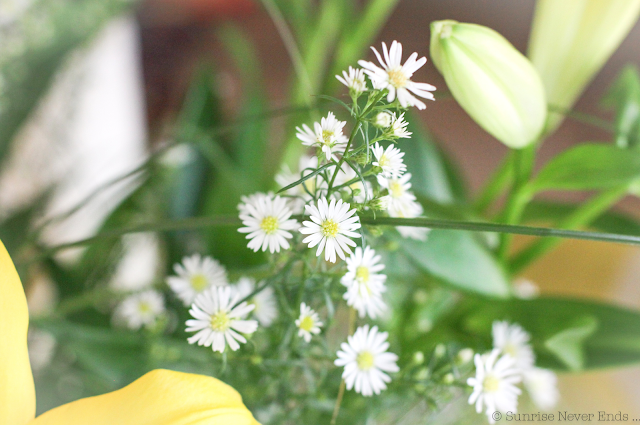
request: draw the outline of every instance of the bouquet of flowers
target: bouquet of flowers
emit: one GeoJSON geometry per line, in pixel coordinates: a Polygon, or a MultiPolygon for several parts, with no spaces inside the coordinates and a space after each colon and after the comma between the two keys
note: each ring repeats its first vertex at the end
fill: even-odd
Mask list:
{"type": "MultiPolygon", "coordinates": [[[[633,218],[607,211],[625,196],[637,196],[640,179],[640,74],[634,66],[624,69],[603,100],[616,114],[612,122],[571,111],[575,100],[638,19],[640,3],[632,0],[568,2],[538,0],[527,57],[491,28],[449,20],[431,22],[430,51],[406,53],[398,40],[372,47],[369,61],[364,50],[376,33],[363,28],[381,26],[395,2],[371,0],[361,12],[352,11],[355,30],[335,29],[328,23],[341,3],[327,0],[305,10],[288,1],[262,1],[285,41],[297,74],[291,96],[293,105],[301,99],[305,106],[287,111],[288,127],[281,151],[270,154],[264,125],[270,115],[258,97],[246,90],[247,120],[228,122],[216,117],[219,106],[208,73],[197,75],[174,131],[174,142],[164,145],[131,174],[140,177],[134,190],[120,202],[93,237],[55,246],[45,245],[39,237],[56,218],[37,221],[37,207],[4,219],[1,235],[25,284],[45,274],[61,295],[52,311],[31,318],[30,346],[49,344],[46,366],[35,375],[38,394],[77,386],[75,397],[64,390],[48,396],[46,408],[73,401],[40,416],[34,423],[81,423],[99,413],[107,423],[414,423],[425,418],[458,423],[466,420],[492,423],[519,412],[546,412],[558,404],[557,372],[574,372],[640,362],[640,313],[613,305],[578,299],[541,296],[535,284],[518,278],[521,271],[566,238],[640,244],[640,226],[633,218]],[[482,128],[510,150],[479,196],[469,197],[454,165],[417,121],[429,103],[454,99],[482,128]],[[537,149],[567,116],[611,131],[610,143],[581,143],[557,155],[535,171],[537,149]],[[136,251],[133,236],[152,239],[159,265],[152,281],[124,289],[113,284],[118,266],[136,251]],[[587,200],[574,204],[542,202],[536,195],[549,190],[593,192],[587,200]],[[447,88],[416,81],[414,74],[427,63],[427,52],[446,82],[447,88]],[[73,247],[87,247],[73,264],[66,264],[55,255],[73,247]],[[536,236],[526,246],[514,250],[513,234],[536,236]],[[317,48],[329,34],[337,39],[335,53],[317,48]],[[92,399],[69,400],[123,388],[92,399]],[[187,160],[176,164],[169,159],[186,153],[187,160]],[[552,222],[551,228],[531,225],[539,221],[552,222]],[[557,17],[572,17],[571,26],[557,17]]],[[[27,424],[33,417],[33,389],[26,351],[27,312],[20,281],[7,254],[3,252],[0,309],[0,329],[6,329],[8,345],[0,349],[6,365],[0,367],[0,419],[27,424]]],[[[240,63],[250,62],[251,43],[238,30],[228,26],[219,34],[240,63]]],[[[246,73],[246,87],[257,87],[257,76],[246,73]]],[[[25,56],[44,49],[39,45],[27,49],[25,56]]]]}

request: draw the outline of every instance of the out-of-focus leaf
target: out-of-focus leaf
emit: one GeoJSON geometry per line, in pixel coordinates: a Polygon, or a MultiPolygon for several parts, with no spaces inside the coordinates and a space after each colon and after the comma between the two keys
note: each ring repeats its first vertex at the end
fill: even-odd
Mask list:
{"type": "Polygon", "coordinates": [[[339,43],[338,42],[334,63],[327,77],[329,88],[338,86],[334,75],[339,74],[350,65],[355,66],[358,59],[361,59],[366,53],[367,47],[371,45],[397,4],[399,0],[370,0],[366,5],[360,15],[346,22],[339,43]]]}
{"type": "MultiPolygon", "coordinates": [[[[528,204],[523,215],[523,222],[558,221],[573,213],[579,206],[575,204],[536,201],[528,204]]],[[[640,222],[631,217],[620,213],[612,212],[606,212],[591,222],[590,228],[610,233],[633,235],[640,236],[640,222]]]]}
{"type": "Polygon", "coordinates": [[[555,190],[583,190],[606,189],[630,183],[640,177],[640,151],[621,149],[613,145],[597,144],[581,144],[560,154],[548,162],[532,182],[531,187],[532,191],[555,190]]]}
{"type": "Polygon", "coordinates": [[[506,275],[495,258],[468,232],[444,230],[431,230],[426,242],[409,239],[403,239],[400,243],[401,248],[412,261],[426,272],[442,281],[463,290],[478,293],[486,296],[502,298],[509,296],[510,288],[506,275]]]}
{"type": "MultiPolygon", "coordinates": [[[[260,71],[262,68],[253,45],[249,38],[236,26],[227,24],[221,26],[217,34],[233,60],[241,78],[242,90],[241,110],[239,114],[243,117],[259,116],[268,110],[268,100],[262,75],[260,71]]],[[[264,170],[270,168],[266,162],[270,160],[270,156],[264,155],[269,144],[269,120],[258,119],[254,120],[248,119],[245,124],[238,126],[231,146],[233,157],[242,174],[249,180],[258,179],[264,186],[264,170]]]]}
{"type": "Polygon", "coordinates": [[[544,343],[545,347],[551,352],[571,370],[575,371],[582,370],[585,364],[584,341],[596,331],[598,324],[597,319],[592,316],[586,316],[577,319],[574,323],[570,324],[568,328],[563,330],[548,338],[544,343]]]}
{"type": "Polygon", "coordinates": [[[640,313],[620,307],[591,301],[563,298],[542,297],[537,299],[529,300],[512,299],[504,301],[498,300],[486,301],[481,299],[469,300],[458,306],[447,324],[458,330],[459,335],[467,335],[468,341],[482,339],[486,348],[491,346],[491,324],[497,320],[506,320],[520,325],[532,335],[532,343],[535,348],[538,366],[564,370],[595,369],[640,363],[640,313]],[[583,350],[583,358],[579,351],[580,345],[583,350]]]}
{"type": "Polygon", "coordinates": [[[454,171],[455,167],[435,143],[429,132],[419,124],[419,118],[414,113],[409,120],[408,130],[413,133],[410,139],[402,140],[400,149],[405,152],[404,161],[411,175],[412,191],[419,195],[432,199],[441,203],[450,203],[456,201],[464,201],[466,194],[465,185],[460,178],[461,174],[454,171]]]}
{"type": "Polygon", "coordinates": [[[602,105],[606,108],[614,110],[616,115],[616,137],[615,142],[617,146],[622,148],[637,147],[640,145],[640,75],[637,67],[632,65],[627,65],[612,85],[602,101],[602,105]]]}

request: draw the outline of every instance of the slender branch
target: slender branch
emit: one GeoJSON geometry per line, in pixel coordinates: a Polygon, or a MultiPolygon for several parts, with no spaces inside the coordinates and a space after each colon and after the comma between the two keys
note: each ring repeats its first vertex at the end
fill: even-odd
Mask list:
{"type": "MultiPolygon", "coordinates": [[[[346,384],[344,379],[342,378],[337,397],[336,402],[330,423],[330,425],[335,425],[339,413],[345,390],[346,384]]],[[[356,310],[352,308],[349,311],[349,325],[348,329],[349,335],[353,334],[355,328],[356,316],[356,310]]]]}
{"type": "MultiPolygon", "coordinates": [[[[393,226],[422,227],[434,229],[441,229],[514,234],[542,237],[554,237],[640,245],[640,236],[609,233],[571,230],[495,223],[421,218],[360,217],[361,224],[380,226],[393,226]]],[[[220,226],[233,226],[238,227],[242,224],[237,216],[216,216],[214,217],[195,217],[186,219],[142,224],[100,233],[92,237],[43,249],[39,254],[26,260],[15,262],[20,266],[27,265],[66,249],[80,247],[101,241],[120,237],[127,234],[145,232],[160,232],[195,229],[220,226]]],[[[293,216],[299,221],[303,216],[293,216]]]]}
{"type": "Polygon", "coordinates": [[[305,96],[305,102],[310,105],[311,101],[310,97],[313,93],[312,84],[301,53],[298,47],[293,34],[281,12],[273,0],[262,0],[263,5],[273,21],[282,40],[293,65],[295,71],[308,96],[305,96]]]}
{"type": "MultiPolygon", "coordinates": [[[[628,188],[626,184],[625,186],[606,191],[594,197],[582,205],[571,214],[557,223],[557,227],[565,229],[576,229],[582,226],[588,225],[605,211],[615,204],[628,193],[628,188]]],[[[561,239],[555,238],[548,238],[535,241],[525,248],[516,254],[510,263],[509,268],[512,274],[516,274],[537,258],[552,249],[560,243],[561,239]]]]}

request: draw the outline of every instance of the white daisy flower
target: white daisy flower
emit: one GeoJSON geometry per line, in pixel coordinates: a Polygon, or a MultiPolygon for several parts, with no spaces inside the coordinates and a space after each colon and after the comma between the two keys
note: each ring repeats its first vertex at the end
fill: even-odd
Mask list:
{"type": "Polygon", "coordinates": [[[321,123],[314,123],[314,131],[305,124],[301,128],[296,126],[298,140],[299,138],[304,146],[312,146],[321,148],[327,160],[333,159],[337,161],[336,153],[343,153],[349,139],[343,133],[343,128],[346,123],[345,121],[338,121],[333,113],[329,112],[327,117],[322,118],[321,123]]]}
{"type": "Polygon", "coordinates": [[[405,172],[407,167],[403,162],[403,158],[405,153],[391,144],[385,149],[377,142],[371,149],[376,159],[372,164],[373,165],[382,169],[382,172],[378,174],[385,179],[396,178],[400,177],[405,172]]]}
{"type": "Polygon", "coordinates": [[[248,214],[249,212],[246,206],[250,204],[255,207],[260,199],[268,197],[272,198],[276,195],[270,190],[267,194],[261,192],[257,192],[251,195],[241,196],[241,202],[237,206],[238,211],[244,214],[248,214]]]}
{"type": "Polygon", "coordinates": [[[390,125],[391,133],[394,137],[401,138],[409,138],[413,134],[407,130],[408,122],[404,118],[404,113],[400,114],[397,118],[394,112],[392,117],[392,121],[390,125]]]}
{"type": "Polygon", "coordinates": [[[249,305],[245,302],[235,305],[241,297],[228,286],[223,287],[213,287],[197,296],[189,312],[194,319],[186,320],[186,332],[198,332],[187,340],[191,344],[196,343],[201,346],[212,346],[213,351],[224,352],[227,343],[234,352],[240,347],[238,342],[247,343],[246,339],[237,332],[248,334],[255,332],[258,326],[258,322],[254,320],[242,320],[246,315],[254,309],[254,305],[249,305]]]}
{"type": "Polygon", "coordinates": [[[549,370],[534,367],[524,373],[524,385],[536,406],[542,410],[548,411],[554,408],[558,402],[560,395],[557,386],[557,377],[555,373],[549,370]]]}
{"type": "Polygon", "coordinates": [[[390,127],[392,122],[393,116],[388,112],[382,111],[377,114],[375,119],[374,124],[375,125],[382,128],[386,128],[390,127]]]}
{"type": "Polygon", "coordinates": [[[411,173],[406,173],[399,177],[385,178],[378,174],[378,182],[382,188],[387,189],[389,193],[389,209],[394,208],[400,210],[410,203],[416,201],[415,195],[410,191],[411,185],[410,181],[411,177],[411,173]]]}
{"type": "Polygon", "coordinates": [[[225,268],[216,260],[208,256],[202,257],[197,253],[189,257],[184,257],[181,264],[178,263],[174,265],[174,271],[178,276],[167,276],[167,283],[173,291],[183,302],[185,306],[189,306],[194,300],[198,294],[213,286],[224,286],[228,284],[227,276],[225,268]]]}
{"type": "Polygon", "coordinates": [[[354,253],[346,260],[347,266],[347,273],[342,277],[341,283],[348,289],[343,298],[347,301],[347,304],[357,310],[361,318],[367,315],[374,320],[387,307],[382,298],[382,294],[386,291],[385,283],[386,279],[386,275],[378,273],[386,267],[380,263],[381,256],[375,254],[374,250],[367,246],[364,250],[360,247],[356,248],[354,253]]]}
{"type": "Polygon", "coordinates": [[[495,321],[492,326],[493,346],[498,349],[503,353],[511,355],[516,360],[516,366],[523,372],[527,371],[534,367],[535,361],[535,355],[530,344],[530,335],[522,327],[517,324],[510,324],[505,321],[495,321]]]}
{"type": "Polygon", "coordinates": [[[379,393],[386,388],[386,384],[392,380],[386,372],[398,372],[399,368],[396,363],[399,357],[395,354],[388,352],[387,332],[378,332],[377,325],[370,329],[368,325],[357,329],[354,335],[348,337],[348,343],[341,343],[341,350],[337,352],[338,359],[333,362],[337,366],[344,366],[342,377],[345,381],[347,389],[351,390],[355,385],[355,391],[365,396],[369,396],[379,393]]]}
{"type": "MultiPolygon", "coordinates": [[[[278,315],[278,309],[273,290],[271,287],[266,287],[254,296],[248,301],[248,305],[254,305],[253,315],[258,321],[261,326],[266,327],[270,326],[278,315]]],[[[239,299],[243,299],[251,294],[256,288],[255,279],[248,277],[241,277],[235,286],[235,289],[239,295],[239,299]]]]}
{"type": "Polygon", "coordinates": [[[336,74],[336,79],[346,86],[357,95],[361,94],[367,90],[366,82],[363,69],[355,69],[349,65],[348,74],[346,70],[342,72],[342,77],[336,74]]]}
{"type": "Polygon", "coordinates": [[[382,43],[384,60],[375,48],[372,48],[382,68],[371,62],[362,60],[358,61],[359,65],[364,68],[364,73],[368,75],[374,87],[379,90],[388,89],[387,101],[392,102],[397,97],[402,107],[415,106],[422,110],[427,106],[421,101],[417,99],[414,95],[430,100],[434,100],[434,96],[431,92],[437,88],[427,83],[419,83],[411,81],[414,72],[424,65],[428,60],[424,57],[417,59],[418,54],[414,52],[409,57],[403,66],[401,65],[402,55],[402,45],[396,41],[393,41],[389,50],[384,42],[382,43]]]}
{"type": "Polygon", "coordinates": [[[291,246],[287,240],[294,236],[288,231],[298,228],[298,224],[296,220],[290,218],[293,212],[286,206],[286,200],[278,196],[274,198],[264,196],[256,199],[254,204],[245,204],[247,213],[240,213],[239,217],[245,227],[239,228],[238,231],[242,233],[248,233],[245,239],[250,239],[248,247],[256,252],[261,248],[264,253],[268,246],[270,253],[279,252],[281,248],[287,249],[291,246]]]}
{"type": "Polygon", "coordinates": [[[348,238],[357,238],[361,236],[354,231],[361,227],[355,208],[350,210],[350,204],[342,201],[333,199],[328,203],[326,198],[321,198],[316,206],[305,205],[305,209],[310,215],[311,221],[305,221],[299,231],[305,235],[309,235],[302,242],[308,244],[309,249],[319,245],[315,256],[320,256],[324,248],[325,251],[325,261],[336,262],[336,253],[340,258],[344,260],[345,256],[344,252],[351,253],[349,246],[356,246],[356,243],[348,238]]]}
{"type": "Polygon", "coordinates": [[[300,317],[294,322],[298,328],[298,336],[302,337],[308,344],[312,338],[312,334],[319,334],[324,323],[320,321],[317,313],[303,302],[300,306],[300,317]]]}
{"type": "Polygon", "coordinates": [[[131,295],[124,299],[116,308],[114,312],[113,318],[115,325],[122,325],[133,330],[137,330],[143,327],[150,327],[154,325],[158,319],[165,311],[164,298],[162,294],[155,290],[148,290],[143,292],[131,295]]]}
{"type": "MultiPolygon", "coordinates": [[[[291,197],[288,200],[289,206],[295,215],[304,213],[304,206],[312,200],[316,192],[328,188],[327,183],[317,175],[308,179],[301,184],[295,186],[289,189],[285,193],[291,197]]],[[[275,178],[278,185],[285,187],[299,180],[304,176],[308,175],[315,169],[319,167],[318,157],[314,156],[302,155],[299,161],[299,165],[298,172],[292,173],[285,164],[282,170],[275,178]]]]}
{"type": "Polygon", "coordinates": [[[468,400],[469,404],[474,404],[478,413],[482,412],[484,406],[486,406],[486,413],[490,423],[496,423],[492,415],[496,411],[503,412],[517,412],[517,400],[522,391],[516,386],[522,379],[514,358],[507,354],[498,357],[501,353],[500,349],[495,349],[491,352],[484,355],[476,354],[474,358],[476,369],[476,376],[468,379],[467,384],[473,387],[473,392],[468,400]]]}

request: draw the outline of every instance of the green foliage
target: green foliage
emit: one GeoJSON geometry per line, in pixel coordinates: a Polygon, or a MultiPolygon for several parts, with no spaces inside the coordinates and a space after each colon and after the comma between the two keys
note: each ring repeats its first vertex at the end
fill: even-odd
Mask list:
{"type": "Polygon", "coordinates": [[[577,370],[600,369],[610,367],[640,363],[640,313],[623,308],[596,302],[565,298],[541,298],[530,300],[511,299],[506,301],[471,299],[457,306],[453,315],[445,322],[459,333],[466,335],[467,341],[474,341],[477,335],[483,335],[486,346],[490,346],[491,323],[496,320],[505,320],[519,324],[532,335],[532,342],[538,358],[537,365],[560,370],[577,370]]]}
{"type": "Polygon", "coordinates": [[[640,177],[640,152],[624,150],[612,145],[602,144],[589,144],[585,143],[569,149],[549,161],[530,184],[530,190],[534,192],[546,190],[583,190],[608,189],[625,184],[629,184],[640,177]]]}
{"type": "Polygon", "coordinates": [[[489,296],[502,298],[508,296],[510,291],[508,282],[505,274],[496,260],[472,235],[466,232],[441,230],[432,230],[426,242],[405,239],[400,242],[401,248],[406,255],[415,263],[424,270],[435,277],[458,288],[489,296]]]}
{"type": "Polygon", "coordinates": [[[623,69],[618,77],[611,86],[602,101],[604,108],[615,110],[615,123],[616,131],[615,142],[618,147],[623,148],[637,148],[640,143],[640,76],[637,66],[629,65],[623,69]]]}

